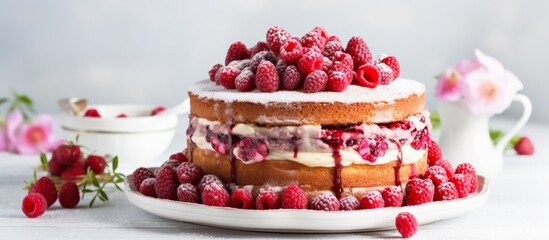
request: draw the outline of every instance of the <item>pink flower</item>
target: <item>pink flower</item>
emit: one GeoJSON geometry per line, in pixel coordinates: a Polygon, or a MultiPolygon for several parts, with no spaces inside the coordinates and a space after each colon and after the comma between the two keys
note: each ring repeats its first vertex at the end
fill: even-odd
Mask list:
{"type": "Polygon", "coordinates": [[[23,118],[20,112],[16,111],[10,113],[6,119],[7,150],[23,154],[36,154],[42,152],[51,151],[57,147],[62,142],[54,138],[52,132],[52,128],[54,124],[53,118],[47,115],[40,115],[31,123],[24,123],[23,118]]]}
{"type": "Polygon", "coordinates": [[[438,83],[436,89],[436,94],[437,98],[441,99],[441,100],[454,101],[458,100],[462,98],[461,88],[462,80],[463,76],[459,72],[452,68],[448,68],[440,75],[438,83]]]}
{"type": "Polygon", "coordinates": [[[8,146],[7,145],[7,140],[4,127],[3,125],[0,125],[0,151],[4,151],[7,150],[8,146]]]}

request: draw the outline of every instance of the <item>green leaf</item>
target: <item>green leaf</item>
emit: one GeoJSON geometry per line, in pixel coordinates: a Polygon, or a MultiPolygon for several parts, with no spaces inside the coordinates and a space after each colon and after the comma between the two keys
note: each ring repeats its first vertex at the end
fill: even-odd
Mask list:
{"type": "Polygon", "coordinates": [[[112,165],[113,172],[115,172],[118,167],[118,156],[116,156],[113,158],[112,165]]]}
{"type": "Polygon", "coordinates": [[[436,112],[432,112],[430,115],[430,119],[433,130],[436,130],[440,128],[441,123],[439,114],[436,112]]]}
{"type": "Polygon", "coordinates": [[[4,103],[8,102],[9,99],[7,98],[0,98],[0,105],[4,104],[4,103]]]}
{"type": "Polygon", "coordinates": [[[90,193],[95,192],[93,190],[89,189],[83,189],[82,192],[85,193],[90,193]]]}
{"type": "Polygon", "coordinates": [[[33,102],[31,98],[26,95],[19,95],[17,99],[18,101],[22,103],[32,112],[34,112],[33,106],[33,102]]]}
{"type": "Polygon", "coordinates": [[[89,205],[90,208],[93,207],[95,201],[97,197],[97,195],[95,195],[90,202],[89,205]]]}
{"type": "Polygon", "coordinates": [[[76,145],[80,144],[79,143],[79,140],[80,134],[77,134],[75,141],[76,141],[76,145]]]}
{"type": "Polygon", "coordinates": [[[123,191],[119,186],[118,184],[114,183],[114,185],[119,191],[123,192],[123,191]]]}
{"type": "Polygon", "coordinates": [[[108,201],[109,199],[107,195],[103,190],[100,190],[98,191],[100,199],[103,201],[108,201]]]}
{"type": "Polygon", "coordinates": [[[48,162],[47,157],[45,153],[41,153],[40,156],[41,166],[43,170],[47,171],[48,169],[48,162]]]}

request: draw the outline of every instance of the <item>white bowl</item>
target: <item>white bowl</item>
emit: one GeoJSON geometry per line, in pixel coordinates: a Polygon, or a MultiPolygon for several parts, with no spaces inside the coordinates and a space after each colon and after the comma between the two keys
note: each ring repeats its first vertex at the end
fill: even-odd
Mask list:
{"type": "Polygon", "coordinates": [[[74,141],[79,134],[79,144],[84,146],[95,152],[95,154],[117,156],[119,157],[120,166],[124,168],[143,164],[154,159],[163,153],[169,146],[174,137],[178,119],[176,115],[163,115],[149,116],[152,110],[156,106],[140,105],[93,105],[88,107],[97,109],[102,117],[98,118],[75,116],[66,113],[62,113],[61,118],[61,124],[63,135],[65,140],[74,141]],[[129,117],[124,118],[116,118],[121,112],[129,117]]]}

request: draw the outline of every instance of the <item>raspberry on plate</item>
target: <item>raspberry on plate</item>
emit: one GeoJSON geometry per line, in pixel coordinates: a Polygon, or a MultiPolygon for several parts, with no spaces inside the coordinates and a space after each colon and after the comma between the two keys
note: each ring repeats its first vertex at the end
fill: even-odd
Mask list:
{"type": "Polygon", "coordinates": [[[364,193],[360,199],[360,202],[362,209],[368,209],[383,208],[385,205],[383,198],[380,192],[376,191],[369,191],[365,193],[364,193]]]}
{"type": "Polygon", "coordinates": [[[220,186],[223,187],[223,183],[222,182],[217,176],[210,174],[206,175],[204,175],[198,185],[200,192],[202,192],[207,185],[210,185],[215,184],[220,186]]]}
{"type": "Polygon", "coordinates": [[[133,185],[136,190],[139,190],[140,187],[142,182],[146,179],[149,178],[153,178],[155,177],[154,173],[150,170],[146,168],[142,167],[141,167],[134,170],[133,175],[133,185]]]}
{"type": "Polygon", "coordinates": [[[433,166],[438,161],[442,158],[442,153],[440,148],[437,143],[434,140],[430,140],[428,146],[428,162],[429,166],[433,166]]]}
{"type": "Polygon", "coordinates": [[[534,146],[530,139],[529,138],[524,136],[525,137],[521,137],[518,142],[514,145],[514,148],[517,154],[522,155],[533,155],[534,153],[534,146]]]}
{"type": "Polygon", "coordinates": [[[183,152],[178,152],[171,155],[170,155],[169,159],[172,160],[178,160],[180,162],[188,162],[187,156],[186,156],[184,152],[186,152],[186,148],[183,152]]]}
{"type": "Polygon", "coordinates": [[[434,185],[430,179],[418,179],[416,178],[410,181],[409,181],[406,187],[407,196],[406,197],[406,205],[410,206],[417,205],[432,202],[434,198],[434,185]]]}
{"type": "Polygon", "coordinates": [[[241,42],[236,42],[231,44],[227,52],[226,58],[225,61],[225,65],[227,65],[233,61],[238,60],[246,59],[250,57],[250,53],[246,46],[241,42]]]}
{"type": "Polygon", "coordinates": [[[199,199],[199,195],[197,187],[189,183],[184,183],[180,185],[179,185],[177,189],[177,197],[179,201],[183,202],[194,203],[198,203],[200,198],[199,199]]]}
{"type": "Polygon", "coordinates": [[[89,109],[85,112],[84,117],[88,117],[101,118],[101,116],[97,109],[89,109]]]}
{"type": "Polygon", "coordinates": [[[48,206],[47,200],[46,199],[42,194],[38,193],[30,193],[26,196],[25,196],[22,202],[22,210],[25,215],[30,218],[35,218],[43,214],[46,210],[48,206]]]}
{"type": "Polygon", "coordinates": [[[256,209],[261,210],[277,209],[280,208],[280,204],[278,194],[271,190],[264,190],[257,195],[255,203],[256,209]]]}
{"type": "Polygon", "coordinates": [[[256,74],[256,81],[255,83],[258,90],[262,92],[276,92],[279,88],[280,78],[278,73],[275,67],[270,61],[264,61],[259,64],[256,74]]]}
{"type": "Polygon", "coordinates": [[[159,167],[161,168],[167,166],[168,166],[174,169],[174,170],[178,170],[176,169],[183,163],[178,160],[172,159],[170,159],[166,161],[159,167]]]}
{"type": "Polygon", "coordinates": [[[50,178],[46,177],[42,177],[36,181],[30,188],[28,192],[29,193],[39,193],[43,195],[46,198],[47,202],[47,206],[48,208],[52,205],[54,204],[58,197],[58,195],[55,184],[50,178]]]}
{"type": "Polygon", "coordinates": [[[154,183],[155,185],[156,179],[152,177],[150,178],[148,178],[142,181],[140,187],[138,188],[139,192],[146,196],[157,198],[157,196],[156,192],[154,188],[154,183]]]}
{"type": "Polygon", "coordinates": [[[177,200],[177,188],[179,185],[179,183],[176,171],[171,167],[166,166],[161,168],[160,169],[157,174],[156,179],[154,186],[158,198],[163,199],[177,200]]]}
{"type": "Polygon", "coordinates": [[[162,106],[159,106],[157,107],[152,110],[150,115],[153,116],[154,116],[161,112],[165,110],[166,108],[162,106]]]}
{"type": "Polygon", "coordinates": [[[339,201],[339,206],[340,206],[339,210],[342,211],[347,211],[356,210],[360,209],[360,203],[354,196],[350,195],[349,196],[342,198],[339,201]]]}
{"type": "Polygon", "coordinates": [[[385,204],[385,207],[401,207],[403,202],[403,193],[400,187],[394,186],[390,186],[392,187],[386,187],[381,193],[383,199],[385,204]]]}
{"type": "Polygon", "coordinates": [[[338,200],[334,195],[332,192],[323,192],[313,198],[310,204],[310,208],[313,210],[324,211],[338,211],[340,207],[339,201],[338,200]]]}
{"type": "Polygon", "coordinates": [[[478,177],[474,168],[470,163],[460,163],[456,168],[455,172],[456,174],[460,173],[465,175],[469,182],[469,193],[473,193],[476,192],[478,183],[478,177]],[[467,175],[471,175],[468,178],[467,175]]]}
{"type": "Polygon", "coordinates": [[[51,176],[60,176],[62,173],[66,168],[67,167],[59,163],[54,159],[52,157],[52,159],[48,161],[48,170],[51,176]]]}
{"type": "Polygon", "coordinates": [[[408,212],[403,212],[398,214],[395,220],[395,225],[397,229],[403,238],[408,238],[412,236],[417,232],[418,224],[418,223],[414,215],[408,212]]]}
{"type": "Polygon", "coordinates": [[[350,54],[354,62],[354,68],[355,70],[359,68],[361,66],[365,64],[372,64],[374,63],[373,59],[372,54],[366,43],[361,37],[355,36],[350,39],[345,50],[346,53],[350,54]]]}
{"type": "Polygon", "coordinates": [[[75,179],[85,175],[85,171],[83,166],[75,165],[74,165],[67,168],[62,172],[61,177],[65,179],[75,179]]]}
{"type": "Polygon", "coordinates": [[[229,206],[229,195],[225,188],[223,186],[216,184],[208,184],[210,185],[206,185],[201,193],[202,201],[203,204],[208,206],[227,207],[229,206]]]}
{"type": "Polygon", "coordinates": [[[326,73],[324,71],[320,70],[315,70],[315,71],[309,74],[305,79],[303,84],[304,90],[305,92],[310,93],[319,92],[324,90],[325,89],[328,82],[328,77],[326,73]]]}
{"type": "Polygon", "coordinates": [[[452,166],[448,161],[449,160],[444,159],[440,159],[433,165],[438,166],[440,166],[444,168],[446,172],[448,178],[452,178],[454,175],[454,170],[452,166]]]}
{"type": "Polygon", "coordinates": [[[457,191],[458,195],[459,198],[463,198],[468,196],[470,188],[470,181],[466,178],[466,174],[456,173],[453,177],[449,179],[449,182],[455,183],[454,184],[457,191]]]}
{"type": "Polygon", "coordinates": [[[243,188],[237,188],[239,189],[235,189],[232,193],[230,202],[230,206],[234,208],[245,209],[253,209],[253,202],[254,204],[253,197],[251,193],[251,192],[243,188]]]}
{"type": "Polygon", "coordinates": [[[78,145],[68,144],[64,144],[66,145],[61,145],[54,150],[52,154],[52,159],[56,160],[59,164],[66,166],[70,166],[74,164],[80,158],[81,154],[80,148],[78,145]]]}
{"type": "Polygon", "coordinates": [[[424,180],[425,179],[429,179],[437,186],[442,183],[448,181],[448,178],[446,174],[446,170],[442,167],[438,166],[431,166],[430,168],[429,166],[423,175],[424,180]]]}
{"type": "Polygon", "coordinates": [[[434,197],[434,201],[442,201],[453,200],[458,198],[458,193],[454,183],[450,182],[446,182],[439,184],[436,188],[434,197]]]}
{"type": "Polygon", "coordinates": [[[294,184],[288,186],[283,190],[281,200],[281,208],[286,209],[307,209],[307,199],[303,190],[298,186],[294,184]]]}
{"type": "Polygon", "coordinates": [[[187,162],[182,162],[177,169],[177,174],[179,182],[180,183],[190,183],[194,185],[197,185],[200,181],[202,179],[203,173],[202,169],[197,165],[193,163],[187,162]]]}
{"type": "Polygon", "coordinates": [[[80,192],[77,185],[74,182],[70,181],[69,182],[65,182],[62,186],[59,192],[59,199],[60,205],[64,208],[73,208],[77,206],[80,200],[80,192]]]}

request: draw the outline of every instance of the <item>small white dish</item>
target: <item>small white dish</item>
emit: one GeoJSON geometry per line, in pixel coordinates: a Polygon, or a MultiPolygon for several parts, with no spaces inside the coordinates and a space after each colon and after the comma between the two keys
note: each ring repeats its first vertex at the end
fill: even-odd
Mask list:
{"type": "Polygon", "coordinates": [[[210,207],[202,204],[186,203],[169,200],[158,199],[142,195],[131,186],[133,175],[128,175],[125,181],[125,194],[130,203],[152,214],[169,219],[204,225],[231,229],[270,232],[311,233],[359,232],[395,229],[395,218],[401,212],[409,212],[414,214],[420,225],[426,224],[441,220],[460,216],[480,207],[486,203],[489,195],[488,182],[484,177],[479,176],[479,187],[478,192],[470,195],[466,198],[449,201],[434,202],[416,206],[394,207],[364,210],[329,212],[306,210],[248,210],[220,207],[210,207]]]}

